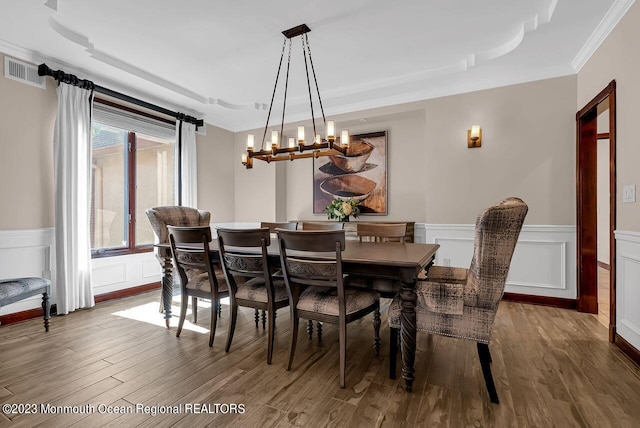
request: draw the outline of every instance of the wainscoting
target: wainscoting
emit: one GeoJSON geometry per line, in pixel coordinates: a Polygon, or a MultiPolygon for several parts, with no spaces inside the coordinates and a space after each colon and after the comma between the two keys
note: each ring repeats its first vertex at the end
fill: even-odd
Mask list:
{"type": "MultiPolygon", "coordinates": [[[[52,303],[56,304],[54,228],[45,229],[0,231],[0,278],[9,278],[31,276],[41,276],[52,279],[52,303]]],[[[159,282],[161,278],[161,268],[153,252],[130,255],[92,259],[92,279],[95,296],[133,287],[159,282]]],[[[0,315],[10,314],[40,307],[41,297],[35,296],[0,309],[0,315]]]]}
{"type": "Polygon", "coordinates": [[[636,349],[636,353],[640,348],[640,233],[636,232],[617,230],[615,234],[616,242],[616,333],[636,349]]]}
{"type": "MultiPolygon", "coordinates": [[[[566,299],[577,299],[576,275],[576,226],[555,226],[525,225],[521,232],[512,261],[505,291],[511,293],[566,299]]],[[[437,253],[435,264],[463,267],[469,267],[473,252],[474,225],[450,224],[416,224],[415,242],[436,243],[442,245],[437,253]]]]}
{"type": "MultiPolygon", "coordinates": [[[[0,279],[23,277],[36,277],[55,278],[55,260],[54,231],[53,227],[44,229],[24,230],[8,230],[0,231],[0,279]]],[[[41,296],[35,296],[1,308],[0,315],[3,315],[41,307],[41,296]]],[[[55,286],[52,292],[52,301],[55,302],[55,286]]]]}
{"type": "MultiPolygon", "coordinates": [[[[576,299],[575,247],[575,226],[545,226],[527,225],[523,227],[513,260],[505,292],[528,295],[570,299],[576,299]]],[[[55,257],[53,228],[32,230],[0,231],[0,278],[27,276],[43,276],[55,279],[55,257]]],[[[92,259],[92,274],[95,296],[160,281],[161,270],[154,254],[150,252],[131,255],[92,259]]],[[[437,254],[436,264],[468,267],[473,253],[474,225],[450,225],[415,223],[415,242],[439,243],[441,247],[437,254]]],[[[625,283],[634,284],[629,275],[638,283],[640,276],[640,235],[630,234],[632,240],[623,242],[636,249],[618,253],[618,287],[625,283]]],[[[39,298],[35,297],[0,309],[0,315],[8,314],[39,307],[39,298]]],[[[633,344],[640,347],[640,327],[631,327],[629,331],[635,331],[635,338],[629,339],[628,331],[623,331],[622,335],[633,344]]],[[[211,227],[257,227],[259,223],[214,223],[211,227]]],[[[640,326],[640,316],[629,311],[625,322],[632,326],[640,326]]],[[[640,288],[627,291],[628,297],[640,302],[640,288]]],[[[55,304],[55,282],[51,298],[55,304]]]]}

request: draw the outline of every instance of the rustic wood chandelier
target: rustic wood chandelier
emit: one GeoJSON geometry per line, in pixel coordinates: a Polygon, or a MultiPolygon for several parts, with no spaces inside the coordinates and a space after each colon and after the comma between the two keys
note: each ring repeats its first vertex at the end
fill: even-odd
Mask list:
{"type": "Polygon", "coordinates": [[[343,130],[340,137],[336,137],[335,122],[326,120],[312,59],[308,36],[310,29],[306,24],[302,24],[282,32],[285,36],[276,78],[263,135],[260,150],[254,150],[254,136],[249,134],[247,138],[247,153],[242,155],[242,163],[248,169],[253,167],[253,159],[263,160],[267,162],[324,156],[346,154],[349,146],[349,134],[347,130],[343,130]],[[305,128],[301,124],[297,129],[297,139],[289,136],[285,145],[283,133],[291,55],[292,39],[300,35],[304,60],[313,128],[313,142],[308,142],[305,138],[305,128]],[[279,132],[275,130],[271,132],[271,141],[266,141],[268,127],[283,60],[287,41],[289,45],[285,83],[282,116],[279,132]],[[314,116],[314,112],[310,73],[310,68],[313,79],[325,128],[326,136],[323,140],[317,130],[314,116]]]}

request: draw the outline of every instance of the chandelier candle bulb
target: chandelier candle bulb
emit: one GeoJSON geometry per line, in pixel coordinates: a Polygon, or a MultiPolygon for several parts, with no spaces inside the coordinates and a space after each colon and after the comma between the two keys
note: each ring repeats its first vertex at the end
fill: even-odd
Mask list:
{"type": "Polygon", "coordinates": [[[249,150],[253,150],[254,146],[254,135],[250,134],[248,134],[247,139],[247,149],[249,150]]]}
{"type": "Polygon", "coordinates": [[[335,139],[335,125],[334,121],[327,121],[327,139],[330,140],[335,139]]]}
{"type": "Polygon", "coordinates": [[[271,134],[271,145],[276,147],[277,148],[279,144],[278,131],[272,131],[271,134]]]}
{"type": "Polygon", "coordinates": [[[305,139],[305,131],[304,126],[298,126],[298,142],[303,143],[304,143],[305,139]]]}
{"type": "Polygon", "coordinates": [[[341,143],[344,147],[348,147],[349,145],[349,131],[347,130],[342,130],[341,133],[341,143]]]}
{"type": "Polygon", "coordinates": [[[295,139],[293,137],[289,137],[288,140],[288,146],[289,148],[293,148],[296,147],[295,139]]]}
{"type": "Polygon", "coordinates": [[[314,143],[316,144],[320,144],[321,142],[321,138],[320,134],[316,134],[315,137],[314,143]]]}
{"type": "Polygon", "coordinates": [[[242,163],[245,164],[247,163],[247,154],[244,154],[243,152],[241,159],[242,159],[242,163]]]}

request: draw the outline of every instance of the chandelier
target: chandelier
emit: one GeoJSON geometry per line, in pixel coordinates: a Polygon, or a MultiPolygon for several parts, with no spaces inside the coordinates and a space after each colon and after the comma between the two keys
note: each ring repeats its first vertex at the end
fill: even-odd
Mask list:
{"type": "Polygon", "coordinates": [[[254,136],[250,133],[247,138],[247,153],[242,153],[242,164],[248,169],[253,167],[253,158],[268,162],[286,160],[334,155],[346,155],[349,145],[349,134],[347,130],[343,130],[340,137],[336,137],[335,121],[327,121],[325,115],[311,55],[308,34],[311,30],[305,23],[287,30],[283,31],[284,40],[276,78],[263,135],[259,150],[255,150],[254,143],[254,136]],[[292,45],[292,39],[300,35],[304,60],[313,129],[313,137],[309,140],[305,138],[305,127],[301,125],[297,127],[297,138],[288,137],[285,145],[285,138],[283,133],[292,45]],[[284,98],[282,112],[282,119],[279,132],[275,130],[271,131],[270,140],[266,141],[269,122],[284,57],[287,40],[289,45],[284,92],[284,98]],[[321,138],[316,127],[313,102],[311,76],[317,93],[318,101],[325,129],[325,138],[321,138]]]}

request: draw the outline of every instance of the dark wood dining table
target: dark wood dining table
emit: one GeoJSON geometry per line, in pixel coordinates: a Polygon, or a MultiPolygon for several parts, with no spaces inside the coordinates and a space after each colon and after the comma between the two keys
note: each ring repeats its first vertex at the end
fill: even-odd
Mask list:
{"type": "MultiPolygon", "coordinates": [[[[398,280],[398,294],[401,300],[402,309],[400,319],[401,324],[402,376],[404,380],[406,390],[411,392],[415,374],[414,368],[416,345],[416,316],[415,309],[417,298],[415,289],[418,276],[421,271],[427,268],[432,264],[439,245],[435,244],[409,243],[379,243],[352,241],[347,241],[342,255],[343,271],[348,274],[368,275],[398,280]]],[[[163,267],[162,290],[165,314],[168,328],[171,313],[171,300],[173,289],[172,267],[169,260],[163,267]]],[[[271,244],[268,249],[269,255],[274,264],[280,263],[277,239],[272,239],[271,244]]],[[[210,243],[211,252],[214,257],[218,257],[218,244],[216,239],[210,243]]],[[[156,246],[166,248],[170,244],[157,244],[156,246]]]]}

